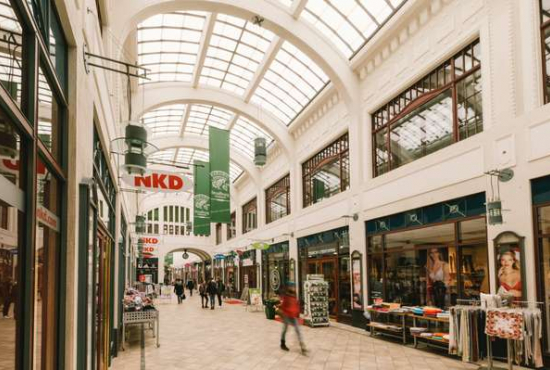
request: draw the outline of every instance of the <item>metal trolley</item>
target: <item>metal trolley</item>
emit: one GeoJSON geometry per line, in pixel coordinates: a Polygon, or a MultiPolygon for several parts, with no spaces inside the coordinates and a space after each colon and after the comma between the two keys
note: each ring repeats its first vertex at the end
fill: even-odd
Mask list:
{"type": "Polygon", "coordinates": [[[124,347],[126,338],[126,327],[130,325],[143,324],[148,324],[148,328],[153,331],[153,337],[156,338],[157,347],[161,346],[160,345],[159,340],[159,311],[155,309],[156,310],[144,310],[140,311],[124,312],[123,316],[122,339],[122,350],[126,350],[124,347]]]}

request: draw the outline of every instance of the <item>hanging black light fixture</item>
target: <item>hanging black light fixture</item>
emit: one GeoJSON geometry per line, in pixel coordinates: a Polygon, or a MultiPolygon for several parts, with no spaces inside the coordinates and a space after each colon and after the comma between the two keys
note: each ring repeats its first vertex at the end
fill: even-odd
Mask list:
{"type": "Polygon", "coordinates": [[[140,215],[136,215],[135,222],[135,229],[136,233],[141,234],[145,233],[146,226],[145,221],[146,220],[145,216],[140,215]]]}
{"type": "Polygon", "coordinates": [[[189,258],[189,254],[187,253],[187,249],[184,249],[184,252],[182,256],[183,259],[187,259],[189,258]]]}
{"type": "Polygon", "coordinates": [[[133,174],[144,175],[147,168],[147,157],[145,153],[145,149],[147,146],[147,130],[142,126],[131,124],[127,124],[125,131],[125,141],[127,148],[124,154],[125,161],[124,162],[124,168],[128,174],[133,174]]]}
{"type": "Polygon", "coordinates": [[[263,166],[266,164],[267,154],[266,139],[262,137],[257,137],[254,141],[254,164],[257,166],[263,166]]]}

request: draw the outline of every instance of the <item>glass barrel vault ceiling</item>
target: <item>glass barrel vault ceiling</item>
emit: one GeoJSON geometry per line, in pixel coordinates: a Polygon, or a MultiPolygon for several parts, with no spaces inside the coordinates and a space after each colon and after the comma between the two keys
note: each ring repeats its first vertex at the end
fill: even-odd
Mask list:
{"type": "MultiPolygon", "coordinates": [[[[207,151],[198,149],[188,148],[171,148],[165,150],[159,151],[149,156],[148,161],[154,164],[162,165],[163,164],[178,164],[182,166],[190,165],[196,160],[209,161],[209,155],[207,151]]],[[[232,182],[234,181],[243,173],[243,169],[232,161],[230,163],[230,177],[232,182]]],[[[189,170],[192,171],[192,166],[189,166],[189,170]]]]}
{"type": "MultiPolygon", "coordinates": [[[[351,58],[395,13],[407,0],[307,0],[306,6],[299,16],[312,24],[324,35],[333,42],[346,57],[351,58]]],[[[285,5],[290,7],[295,0],[278,0],[285,5]]]]}

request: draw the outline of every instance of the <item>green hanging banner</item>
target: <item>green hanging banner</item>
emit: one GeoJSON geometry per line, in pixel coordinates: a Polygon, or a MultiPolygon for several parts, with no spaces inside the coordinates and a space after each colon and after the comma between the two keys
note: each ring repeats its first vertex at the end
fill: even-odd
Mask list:
{"type": "Polygon", "coordinates": [[[229,131],[209,126],[209,133],[210,169],[211,191],[210,195],[211,215],[211,222],[216,223],[231,223],[230,210],[230,187],[229,164],[230,153],[229,144],[229,131]]]}
{"type": "Polygon", "coordinates": [[[193,231],[195,235],[210,235],[210,222],[211,224],[210,215],[210,166],[208,162],[198,161],[194,161],[194,210],[193,214],[194,218],[193,227],[193,231]]]}

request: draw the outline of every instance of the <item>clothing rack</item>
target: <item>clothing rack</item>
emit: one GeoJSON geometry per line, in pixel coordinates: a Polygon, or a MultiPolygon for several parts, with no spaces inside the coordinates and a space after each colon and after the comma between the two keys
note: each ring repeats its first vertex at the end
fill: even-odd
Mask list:
{"type": "MultiPolygon", "coordinates": [[[[497,368],[493,367],[492,358],[492,353],[490,357],[488,354],[488,365],[487,370],[513,370],[514,367],[513,362],[513,340],[507,338],[507,369],[497,368]]],[[[533,301],[511,301],[508,308],[526,308],[530,309],[534,308],[541,309],[541,312],[545,302],[533,301]]],[[[488,353],[491,353],[491,348],[492,347],[488,346],[488,353]]],[[[492,337],[488,335],[487,336],[488,341],[492,337]]],[[[507,308],[506,306],[501,308],[507,308]]]]}

